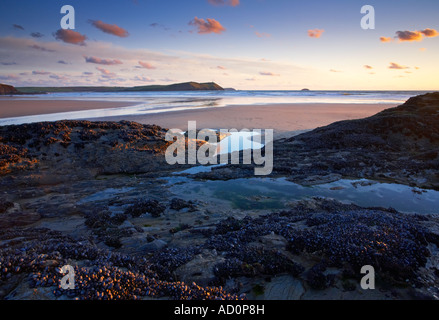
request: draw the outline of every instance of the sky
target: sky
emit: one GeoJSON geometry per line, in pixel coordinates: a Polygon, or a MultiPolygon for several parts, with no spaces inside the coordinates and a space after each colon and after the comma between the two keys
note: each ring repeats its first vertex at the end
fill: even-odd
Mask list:
{"type": "Polygon", "coordinates": [[[0,83],[17,86],[121,86],[162,85],[179,82],[215,82],[223,87],[244,90],[299,90],[306,88],[317,90],[439,90],[439,0],[381,0],[377,1],[355,0],[322,0],[306,1],[284,0],[110,0],[103,1],[65,0],[0,0],[0,83]],[[375,13],[375,29],[363,29],[360,24],[365,15],[360,12],[364,5],[373,6],[375,13]],[[61,22],[67,13],[60,13],[64,4],[74,7],[74,29],[62,29],[61,22]]]}

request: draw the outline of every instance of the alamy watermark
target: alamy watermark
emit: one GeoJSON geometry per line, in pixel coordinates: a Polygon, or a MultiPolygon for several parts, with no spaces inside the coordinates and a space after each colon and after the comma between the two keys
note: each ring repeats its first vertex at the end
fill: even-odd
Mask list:
{"type": "MultiPolygon", "coordinates": [[[[360,12],[364,15],[361,20],[360,24],[362,29],[366,30],[371,29],[375,29],[375,8],[371,5],[363,5],[360,12]]],[[[71,30],[75,29],[75,8],[71,5],[64,5],[61,9],[60,13],[64,15],[61,20],[60,24],[62,29],[71,29],[71,30]]]]}
{"type": "Polygon", "coordinates": [[[165,139],[173,142],[167,149],[165,155],[167,163],[171,165],[180,164],[218,165],[218,159],[220,164],[229,164],[229,153],[222,150],[219,137],[223,137],[230,136],[229,141],[233,144],[237,143],[241,145],[239,152],[232,152],[230,155],[230,164],[241,164],[241,159],[243,164],[256,164],[254,171],[255,175],[260,176],[271,174],[273,167],[273,129],[253,129],[252,131],[244,129],[240,131],[234,130],[223,129],[216,131],[209,129],[204,129],[197,131],[196,121],[188,121],[188,130],[185,134],[181,129],[172,129],[167,132],[165,139]],[[236,134],[239,133],[252,133],[248,138],[252,140],[244,141],[244,138],[236,134]],[[255,148],[251,146],[263,144],[264,148],[255,148]],[[200,141],[205,143],[197,148],[197,145],[200,141]],[[242,158],[239,156],[242,152],[242,158]],[[187,146],[187,155],[186,152],[186,144],[187,146]]]}
{"type": "Polygon", "coordinates": [[[74,268],[70,265],[64,265],[60,270],[60,274],[65,274],[60,281],[60,287],[65,290],[69,289],[71,290],[75,289],[75,273],[74,268]]]}
{"type": "Polygon", "coordinates": [[[369,265],[366,265],[361,268],[361,274],[365,274],[365,275],[361,280],[360,284],[362,289],[365,290],[374,290],[375,288],[375,271],[374,267],[369,265]]]}

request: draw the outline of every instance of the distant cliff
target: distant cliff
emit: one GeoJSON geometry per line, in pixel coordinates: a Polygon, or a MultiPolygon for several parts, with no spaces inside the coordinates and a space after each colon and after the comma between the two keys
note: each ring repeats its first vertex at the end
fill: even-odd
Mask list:
{"type": "Polygon", "coordinates": [[[16,94],[18,93],[17,89],[12,86],[3,84],[0,84],[0,95],[7,95],[16,94]]]}
{"type": "Polygon", "coordinates": [[[220,86],[213,82],[207,83],[187,82],[185,83],[181,83],[164,86],[141,86],[137,87],[129,88],[123,91],[204,91],[218,91],[225,90],[220,86]]]}
{"type": "Polygon", "coordinates": [[[125,87],[92,87],[94,86],[86,87],[25,87],[19,88],[20,92],[29,94],[40,93],[69,92],[133,92],[156,91],[220,91],[225,90],[220,86],[213,82],[207,83],[188,82],[184,83],[180,83],[168,85],[151,85],[147,86],[125,87]]]}

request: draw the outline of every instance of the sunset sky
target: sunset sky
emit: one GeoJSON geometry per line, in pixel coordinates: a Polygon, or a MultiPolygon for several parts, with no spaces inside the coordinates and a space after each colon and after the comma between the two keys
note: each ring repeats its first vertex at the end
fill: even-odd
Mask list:
{"type": "Polygon", "coordinates": [[[255,0],[160,0],[54,1],[17,0],[3,1],[0,13],[0,82],[17,86],[135,86],[192,81],[203,82],[213,81],[224,87],[254,90],[298,90],[305,88],[320,90],[439,90],[439,0],[383,0],[379,1],[337,0],[333,1],[255,0]],[[374,5],[376,13],[376,30],[363,30],[360,25],[362,5],[374,5]],[[62,30],[59,24],[63,15],[59,12],[65,3],[75,7],[75,30],[62,30]]]}

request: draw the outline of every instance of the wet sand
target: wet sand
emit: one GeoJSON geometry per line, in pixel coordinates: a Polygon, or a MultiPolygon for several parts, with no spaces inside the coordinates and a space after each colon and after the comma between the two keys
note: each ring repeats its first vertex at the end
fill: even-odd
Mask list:
{"type": "Polygon", "coordinates": [[[71,100],[45,100],[11,99],[4,99],[0,98],[0,118],[5,118],[25,116],[75,111],[99,109],[114,108],[132,106],[133,102],[120,102],[100,101],[92,100],[94,101],[71,100]]]}
{"type": "Polygon", "coordinates": [[[134,121],[145,124],[155,124],[167,128],[174,128],[186,130],[188,121],[197,121],[197,128],[228,129],[274,129],[277,133],[293,131],[308,130],[342,120],[357,119],[371,116],[385,109],[397,106],[390,104],[317,104],[313,103],[307,104],[298,104],[249,105],[233,106],[204,109],[178,111],[145,115],[127,116],[122,116],[99,118],[93,120],[103,120],[116,121],[125,120],[134,121]]]}
{"type": "MultiPolygon", "coordinates": [[[[198,129],[208,128],[217,129],[274,129],[278,138],[287,133],[293,131],[298,132],[324,126],[337,121],[364,118],[375,114],[385,109],[397,106],[397,104],[347,104],[325,103],[297,103],[295,104],[240,105],[165,112],[151,114],[114,116],[86,119],[93,121],[118,121],[125,120],[138,122],[144,124],[155,124],[165,128],[177,128],[183,130],[187,130],[188,121],[196,121],[198,129]]],[[[85,110],[125,107],[132,106],[134,102],[124,102],[69,100],[28,100],[0,99],[0,118],[18,117],[23,116],[85,110]]]]}

